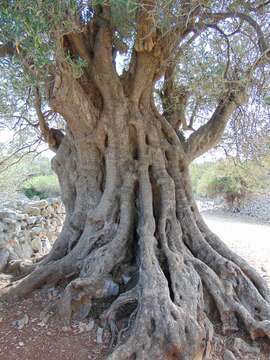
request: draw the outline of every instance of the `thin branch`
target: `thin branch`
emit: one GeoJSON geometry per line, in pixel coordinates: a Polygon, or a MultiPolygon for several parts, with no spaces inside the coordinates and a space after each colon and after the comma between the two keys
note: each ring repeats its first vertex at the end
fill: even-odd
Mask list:
{"type": "MultiPolygon", "coordinates": [[[[30,149],[33,146],[40,143],[40,139],[35,139],[35,141],[29,144],[29,143],[19,148],[14,151],[7,157],[1,161],[0,162],[0,166],[4,165],[9,160],[20,152],[26,149],[30,149]]],[[[31,151],[30,150],[26,153],[23,153],[22,157],[29,153],[31,152],[35,152],[35,150],[31,151]]],[[[18,162],[16,161],[17,162],[8,165],[3,171],[14,164],[18,162]]]]}
{"type": "MultiPolygon", "coordinates": [[[[13,115],[12,113],[12,118],[18,119],[18,121],[23,120],[30,126],[34,128],[37,128],[39,125],[39,123],[34,123],[29,120],[26,116],[20,115],[13,115]]],[[[15,128],[17,124],[17,122],[14,127],[15,128]]]]}
{"type": "MultiPolygon", "coordinates": [[[[223,134],[225,128],[234,110],[241,104],[245,103],[246,99],[246,92],[244,87],[240,81],[227,82],[230,87],[227,94],[219,103],[211,118],[188,138],[185,145],[185,148],[190,160],[191,161],[216,145],[220,140],[223,134]]],[[[249,82],[256,66],[270,62],[270,49],[265,38],[262,30],[258,23],[251,17],[249,15],[238,12],[227,12],[225,13],[207,14],[207,20],[211,19],[217,21],[224,20],[230,18],[237,18],[248,23],[256,32],[258,40],[258,44],[261,54],[261,56],[243,74],[249,82]]],[[[229,49],[229,40],[225,33],[215,24],[206,24],[206,26],[213,28],[221,33],[226,40],[229,49]]],[[[227,52],[228,59],[225,74],[223,75],[227,76],[230,62],[229,61],[229,55],[227,52]]]]}
{"type": "Polygon", "coordinates": [[[256,6],[251,6],[254,4],[245,3],[243,4],[248,10],[256,12],[260,11],[262,8],[270,4],[270,0],[263,2],[259,4],[256,6]]]}
{"type": "Polygon", "coordinates": [[[251,26],[252,26],[256,33],[258,38],[258,42],[259,48],[262,53],[266,51],[269,47],[265,38],[262,30],[260,26],[255,19],[248,15],[240,12],[227,12],[221,13],[223,12],[219,13],[209,14],[208,13],[209,19],[218,20],[216,21],[224,20],[230,18],[238,18],[245,21],[251,26]]]}
{"type": "Polygon", "coordinates": [[[4,45],[0,45],[0,58],[8,57],[12,56],[16,54],[16,48],[10,43],[4,45]]]}
{"type": "Polygon", "coordinates": [[[48,142],[50,130],[45,118],[44,114],[42,113],[41,106],[41,97],[38,86],[36,86],[35,89],[35,108],[38,118],[41,133],[45,141],[48,142]]]}
{"type": "Polygon", "coordinates": [[[208,24],[207,27],[209,27],[219,32],[224,39],[225,39],[227,47],[227,61],[225,69],[223,74],[223,78],[226,79],[227,79],[227,77],[230,65],[230,42],[227,35],[223,32],[224,31],[217,26],[218,25],[212,24],[208,24]]]}
{"type": "Polygon", "coordinates": [[[240,87],[237,91],[237,84],[234,84],[233,88],[221,99],[216,109],[211,117],[206,124],[203,125],[198,129],[190,135],[185,144],[185,150],[188,156],[190,161],[194,160],[194,159],[203,154],[218,144],[223,134],[225,128],[232,114],[238,106],[246,101],[245,90],[246,89],[242,88],[242,94],[240,87]]]}

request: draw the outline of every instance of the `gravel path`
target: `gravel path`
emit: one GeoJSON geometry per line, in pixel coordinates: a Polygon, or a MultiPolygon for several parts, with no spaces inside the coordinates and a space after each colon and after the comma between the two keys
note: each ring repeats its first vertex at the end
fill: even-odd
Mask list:
{"type": "Polygon", "coordinates": [[[212,231],[216,233],[230,248],[246,260],[259,271],[262,276],[267,280],[270,286],[270,225],[266,224],[259,224],[247,218],[241,218],[228,215],[218,215],[205,212],[203,214],[206,222],[212,231]]]}

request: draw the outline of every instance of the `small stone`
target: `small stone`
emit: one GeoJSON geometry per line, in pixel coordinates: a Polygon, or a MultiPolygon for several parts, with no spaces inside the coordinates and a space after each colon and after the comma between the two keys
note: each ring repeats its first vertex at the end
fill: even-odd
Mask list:
{"type": "Polygon", "coordinates": [[[48,299],[51,300],[52,300],[57,297],[59,293],[58,290],[53,287],[51,288],[49,288],[48,291],[48,299]]]}
{"type": "Polygon", "coordinates": [[[31,230],[31,232],[34,236],[35,235],[41,234],[45,232],[45,229],[43,227],[37,226],[35,228],[34,226],[31,230]]]}
{"type": "Polygon", "coordinates": [[[28,216],[26,220],[29,225],[31,225],[35,224],[37,219],[36,218],[35,216],[28,216]]]}
{"type": "Polygon", "coordinates": [[[19,343],[19,346],[24,346],[24,344],[21,340],[19,343]]]}
{"type": "Polygon", "coordinates": [[[41,252],[42,248],[42,244],[41,239],[36,237],[37,238],[34,238],[31,242],[31,246],[33,250],[33,251],[40,252],[41,252]]]}
{"type": "Polygon", "coordinates": [[[228,350],[227,349],[224,353],[223,360],[236,360],[236,359],[232,352],[228,350]]]}
{"type": "Polygon", "coordinates": [[[16,220],[11,218],[3,218],[2,222],[3,221],[5,223],[12,225],[16,224],[16,220]]]}
{"type": "Polygon", "coordinates": [[[27,218],[27,214],[23,213],[17,213],[17,220],[22,221],[26,219],[27,218]]]}
{"type": "Polygon", "coordinates": [[[16,219],[17,215],[15,211],[8,209],[1,209],[0,212],[0,219],[8,218],[12,219],[16,219]]]}
{"type": "Polygon", "coordinates": [[[45,327],[47,325],[42,321],[36,324],[41,327],[45,327]]]}
{"type": "Polygon", "coordinates": [[[14,321],[13,324],[14,325],[15,325],[18,330],[22,330],[24,326],[28,324],[29,320],[29,318],[27,314],[25,314],[23,318],[19,320],[14,321]]]}
{"type": "Polygon", "coordinates": [[[76,334],[79,334],[83,332],[87,332],[91,331],[94,327],[95,323],[94,320],[90,320],[89,323],[79,322],[78,325],[78,331],[77,329],[76,334]]]}
{"type": "Polygon", "coordinates": [[[27,213],[28,214],[32,216],[39,216],[41,212],[40,208],[31,206],[27,206],[25,210],[27,213]]]}
{"type": "Polygon", "coordinates": [[[87,331],[91,331],[94,327],[95,326],[95,322],[92,318],[91,321],[90,319],[87,325],[87,331]]]}
{"type": "Polygon", "coordinates": [[[105,287],[106,295],[109,296],[113,296],[118,295],[119,291],[119,285],[112,280],[110,279],[106,279],[105,282],[105,287]]]}
{"type": "Polygon", "coordinates": [[[103,328],[99,327],[98,326],[97,333],[96,341],[98,344],[102,344],[103,342],[103,328]]]}
{"type": "Polygon", "coordinates": [[[63,332],[70,332],[72,330],[70,326],[63,326],[62,329],[63,332]]]}
{"type": "Polygon", "coordinates": [[[38,324],[38,325],[42,323],[43,324],[45,325],[39,325],[41,326],[45,326],[47,323],[52,314],[48,311],[46,309],[42,311],[41,310],[40,317],[41,323],[38,324]]]}
{"type": "Polygon", "coordinates": [[[39,201],[34,201],[30,203],[29,202],[29,206],[41,208],[40,209],[46,208],[48,206],[48,202],[45,200],[37,200],[39,201]]]}

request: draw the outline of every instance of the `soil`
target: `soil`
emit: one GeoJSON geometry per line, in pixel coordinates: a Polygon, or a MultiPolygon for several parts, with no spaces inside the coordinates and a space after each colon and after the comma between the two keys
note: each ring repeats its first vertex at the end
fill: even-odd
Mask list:
{"type": "MultiPolygon", "coordinates": [[[[91,319],[89,326],[89,321],[79,322],[73,322],[70,329],[66,329],[61,321],[57,317],[53,316],[46,321],[46,316],[42,321],[41,311],[49,304],[53,297],[51,289],[36,290],[31,295],[24,299],[7,304],[1,304],[0,315],[0,360],[46,360],[50,359],[65,360],[99,360],[104,359],[107,352],[108,342],[108,333],[103,332],[103,344],[97,344],[97,331],[98,325],[95,323],[92,330],[87,331],[86,326],[91,327],[91,319]],[[28,322],[23,326],[23,321],[28,316],[28,322]],[[18,322],[24,328],[18,329],[18,322]]],[[[2,278],[0,282],[0,286],[4,286],[8,279],[2,278]]]]}
{"type": "MultiPolygon", "coordinates": [[[[104,330],[102,343],[97,343],[97,330],[100,324],[87,320],[80,322],[73,322],[70,329],[63,328],[63,322],[54,315],[47,320],[42,315],[42,310],[58,296],[57,290],[48,288],[36,291],[24,299],[7,304],[0,303],[0,360],[46,360],[50,359],[61,360],[103,360],[108,350],[109,334],[104,330]]],[[[242,219],[205,213],[204,216],[208,224],[232,249],[252,264],[270,284],[270,262],[269,258],[270,248],[270,226],[250,223],[246,219],[242,219]]],[[[222,359],[223,345],[220,338],[215,344],[216,349],[222,359]]],[[[10,280],[8,276],[0,275],[0,287],[5,287],[10,280]]],[[[231,337],[226,341],[232,341],[231,337]]]]}
{"type": "Polygon", "coordinates": [[[202,212],[203,215],[208,226],[235,252],[243,258],[258,271],[263,278],[267,281],[270,287],[270,224],[268,223],[255,221],[254,219],[247,216],[236,216],[225,214],[216,214],[212,212],[202,212]]]}

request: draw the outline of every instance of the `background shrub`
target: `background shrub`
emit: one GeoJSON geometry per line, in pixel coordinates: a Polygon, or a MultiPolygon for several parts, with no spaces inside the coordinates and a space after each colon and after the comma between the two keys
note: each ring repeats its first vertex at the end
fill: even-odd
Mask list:
{"type": "Polygon", "coordinates": [[[59,184],[56,176],[51,169],[50,160],[45,157],[38,157],[29,154],[21,158],[17,156],[8,156],[0,152],[0,200],[9,200],[16,197],[18,193],[23,192],[27,197],[31,198],[34,196],[38,196],[41,198],[58,196],[60,195],[59,184]]]}
{"type": "Polygon", "coordinates": [[[55,197],[60,195],[60,189],[58,180],[56,176],[54,175],[43,175],[39,176],[36,176],[26,181],[23,185],[22,189],[25,195],[30,198],[37,196],[42,199],[42,198],[55,197]]]}
{"type": "Polygon", "coordinates": [[[211,163],[195,164],[191,167],[191,176],[193,189],[196,195],[205,197],[214,198],[221,195],[225,201],[231,206],[240,206],[241,204],[248,196],[268,192],[270,189],[270,157],[264,157],[260,162],[253,160],[246,161],[242,163],[237,160],[232,158],[219,160],[211,163]]]}

